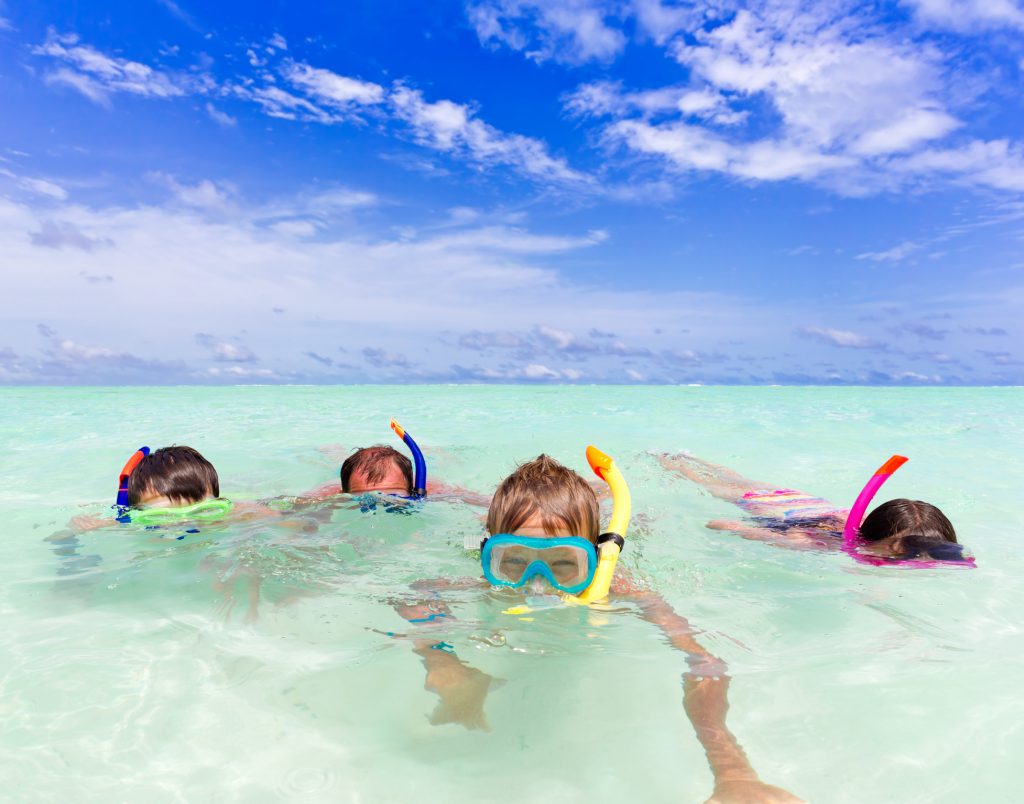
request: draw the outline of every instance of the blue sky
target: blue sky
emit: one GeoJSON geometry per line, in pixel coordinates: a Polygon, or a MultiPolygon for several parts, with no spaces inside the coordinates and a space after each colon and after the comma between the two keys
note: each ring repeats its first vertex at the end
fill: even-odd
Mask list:
{"type": "Polygon", "coordinates": [[[0,241],[3,245],[0,383],[473,382],[1024,384],[1024,101],[1024,2],[1018,0],[905,0],[887,3],[474,0],[467,2],[353,2],[300,10],[278,3],[130,2],[0,4],[0,241]]]}

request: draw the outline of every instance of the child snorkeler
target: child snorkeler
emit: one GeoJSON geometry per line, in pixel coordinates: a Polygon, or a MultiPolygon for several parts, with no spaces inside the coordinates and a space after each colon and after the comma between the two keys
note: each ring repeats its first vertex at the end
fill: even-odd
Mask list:
{"type": "MultiPolygon", "coordinates": [[[[749,522],[714,520],[706,524],[709,529],[731,531],[744,538],[767,542],[792,549],[829,550],[844,550],[844,530],[851,512],[827,501],[796,490],[781,488],[744,477],[732,470],[701,459],[687,453],[659,455],[663,467],[696,483],[718,498],[735,504],[749,516],[749,522]]],[[[869,563],[915,561],[972,562],[965,558],[951,522],[937,507],[926,502],[904,499],[895,499],[879,505],[863,520],[856,534],[859,538],[857,553],[861,557],[878,559],[869,563]]],[[[894,463],[893,471],[905,460],[897,456],[889,463],[894,463]]]]}
{"type": "MultiPolygon", "coordinates": [[[[612,583],[615,560],[623,544],[629,513],[629,493],[612,460],[591,447],[587,456],[596,472],[611,485],[615,505],[608,533],[600,534],[598,497],[583,477],[544,454],[521,466],[498,485],[486,517],[488,537],[482,542],[481,559],[487,584],[545,596],[562,595],[566,603],[583,604],[602,601],[610,594],[612,600],[633,602],[642,618],[660,628],[671,646],[686,653],[689,670],[684,675],[683,706],[704,749],[714,777],[715,791],[709,802],[800,802],[785,790],[760,781],[741,746],[726,726],[728,679],[724,664],[696,641],[692,627],[663,598],[620,577],[612,583]]],[[[426,688],[442,699],[430,720],[434,724],[454,722],[469,728],[488,728],[482,708],[488,692],[497,686],[493,678],[460,660],[449,643],[418,637],[414,642],[427,670],[426,688]]],[[[452,617],[446,605],[436,601],[397,607],[407,621],[426,627],[443,627],[444,618],[452,617]]],[[[470,584],[444,581],[417,583],[414,588],[439,592],[444,589],[469,588],[470,584]]],[[[527,613],[538,598],[526,596],[522,605],[505,612],[518,614],[527,613]]]]}

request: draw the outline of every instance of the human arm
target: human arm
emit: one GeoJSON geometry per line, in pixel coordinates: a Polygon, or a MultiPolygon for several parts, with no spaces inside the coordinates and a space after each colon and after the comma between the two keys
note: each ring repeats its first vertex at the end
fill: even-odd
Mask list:
{"type": "Polygon", "coordinates": [[[839,545],[811,532],[800,528],[790,528],[782,532],[766,528],[755,527],[742,522],[730,520],[712,520],[705,525],[708,529],[733,532],[745,539],[766,542],[789,549],[798,550],[818,550],[834,548],[839,545]]]}
{"type": "Polygon", "coordinates": [[[725,663],[713,655],[698,642],[688,621],[680,615],[659,595],[648,592],[636,596],[635,600],[644,619],[658,627],[673,647],[686,653],[689,670],[683,675],[684,709],[706,754],[714,779],[714,792],[707,804],[738,804],[745,803],[788,804],[801,801],[782,789],[760,781],[741,745],[726,724],[729,680],[725,663]]]}
{"type": "MultiPolygon", "coordinates": [[[[488,692],[504,682],[466,663],[455,654],[454,646],[438,638],[432,638],[428,635],[431,628],[436,629],[447,620],[454,619],[447,605],[436,599],[414,602],[395,604],[395,611],[420,632],[414,640],[414,652],[421,657],[426,673],[424,688],[438,695],[440,700],[429,719],[432,725],[452,723],[461,725],[469,730],[491,730],[483,708],[488,692]]],[[[421,581],[416,585],[422,590],[430,586],[429,582],[421,581]]],[[[452,588],[452,583],[443,583],[444,588],[452,588]]]]}
{"type": "Polygon", "coordinates": [[[657,458],[662,467],[673,474],[677,474],[704,488],[714,496],[732,503],[739,503],[747,492],[770,487],[770,485],[747,478],[726,467],[711,463],[685,452],[680,452],[673,455],[666,453],[658,454],[657,458]]]}

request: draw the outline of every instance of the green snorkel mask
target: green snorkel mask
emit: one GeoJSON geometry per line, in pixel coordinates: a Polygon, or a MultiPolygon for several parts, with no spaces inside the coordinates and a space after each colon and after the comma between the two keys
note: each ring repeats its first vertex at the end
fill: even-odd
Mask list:
{"type": "Polygon", "coordinates": [[[228,515],[232,509],[232,501],[221,498],[215,498],[187,506],[168,508],[147,508],[128,511],[118,521],[129,522],[147,527],[172,525],[184,522],[208,522],[220,519],[228,515]]]}

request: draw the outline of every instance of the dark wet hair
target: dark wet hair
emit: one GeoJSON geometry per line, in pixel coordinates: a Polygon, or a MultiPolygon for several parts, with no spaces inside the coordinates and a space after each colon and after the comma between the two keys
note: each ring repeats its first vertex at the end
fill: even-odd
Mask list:
{"type": "Polygon", "coordinates": [[[405,478],[407,494],[413,494],[413,471],[411,459],[389,446],[377,445],[366,448],[360,448],[343,462],[340,472],[342,492],[349,492],[352,475],[359,470],[364,474],[368,483],[373,484],[380,482],[386,477],[390,467],[397,465],[405,478]]]}
{"type": "Polygon", "coordinates": [[[130,506],[138,506],[143,496],[149,493],[159,494],[181,505],[190,505],[211,497],[219,497],[219,479],[215,468],[195,449],[185,446],[171,446],[156,450],[141,460],[128,479],[128,502],[130,506]]]}
{"type": "Polygon", "coordinates": [[[929,503],[901,498],[889,501],[877,507],[864,519],[859,532],[860,537],[868,541],[891,539],[892,549],[901,558],[910,559],[919,557],[950,561],[963,561],[963,548],[958,543],[953,525],[940,509],[929,503]]]}

